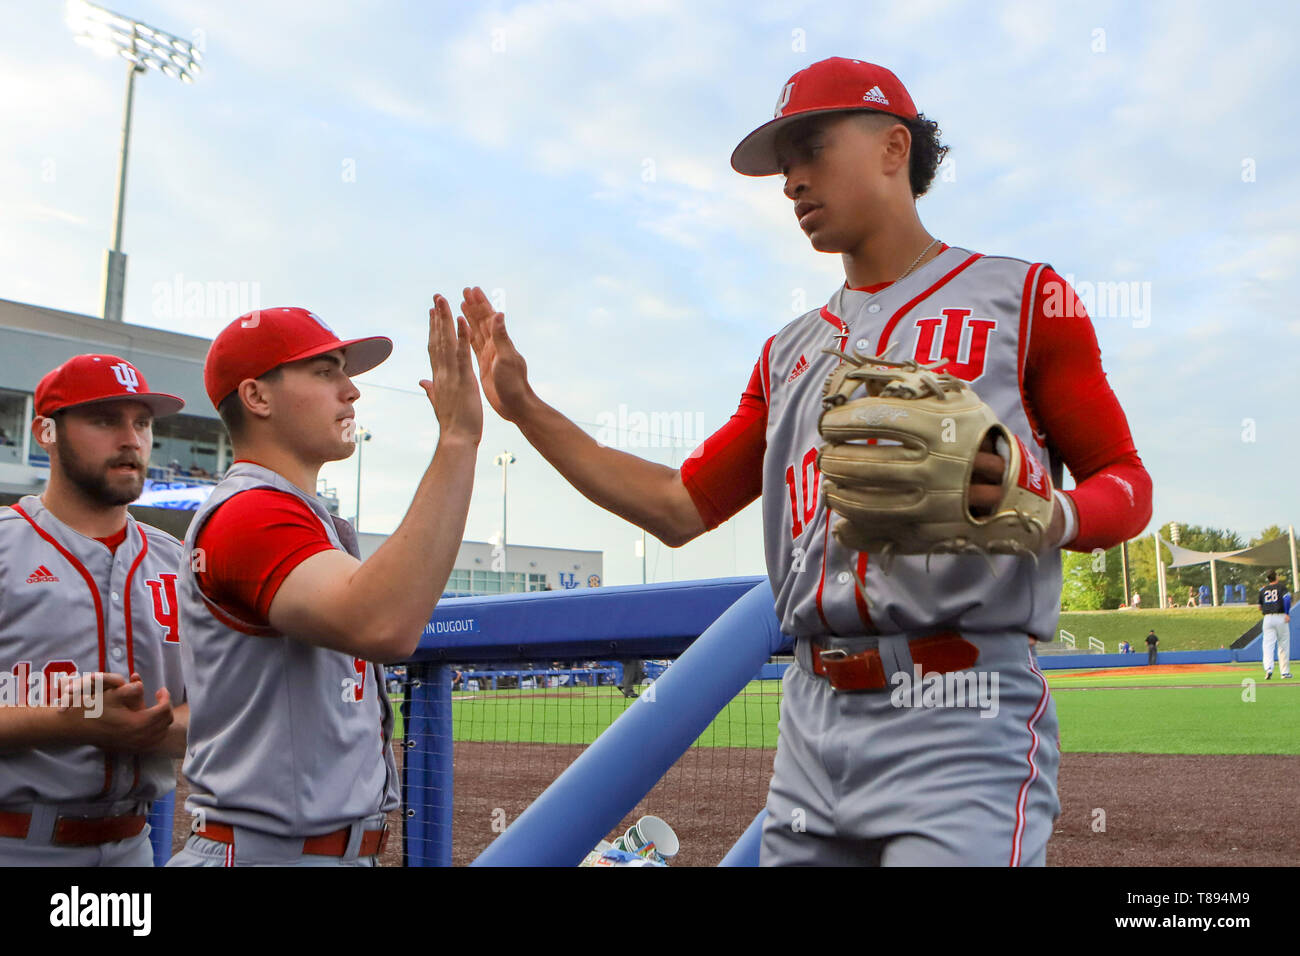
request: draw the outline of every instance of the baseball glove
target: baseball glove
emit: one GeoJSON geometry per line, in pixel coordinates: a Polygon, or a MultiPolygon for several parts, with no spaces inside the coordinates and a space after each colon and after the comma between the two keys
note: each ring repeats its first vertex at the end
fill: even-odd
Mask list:
{"type": "Polygon", "coordinates": [[[839,516],[832,533],[845,548],[878,554],[886,572],[895,554],[926,554],[928,563],[934,553],[1036,555],[1044,546],[1053,511],[1053,489],[1048,473],[964,380],[914,361],[897,362],[826,349],[843,360],[825,383],[819,430],[825,442],[818,459],[827,506],[839,516]],[[975,456],[991,435],[997,451],[1006,462],[1000,501],[989,515],[974,516],[967,498],[975,456]]]}

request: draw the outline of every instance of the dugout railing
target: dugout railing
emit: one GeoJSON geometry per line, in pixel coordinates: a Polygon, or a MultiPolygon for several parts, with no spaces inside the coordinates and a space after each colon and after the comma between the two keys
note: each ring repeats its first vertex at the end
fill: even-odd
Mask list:
{"type": "MultiPolygon", "coordinates": [[[[496,808],[500,833],[474,863],[481,865],[574,865],[616,827],[682,757],[716,717],[752,680],[778,678],[781,668],[766,663],[788,646],[773,613],[771,591],[765,578],[727,579],[443,600],[434,613],[416,653],[408,662],[402,705],[403,861],[410,866],[451,865],[458,813],[455,712],[474,706],[464,691],[475,672],[501,673],[501,662],[534,662],[676,658],[590,745],[575,747],[576,758],[517,816],[496,808]],[[461,694],[453,694],[453,677],[459,673],[461,694]]],[[[727,846],[750,831],[759,804],[728,820],[727,846]]],[[[526,747],[518,747],[514,758],[522,774],[531,758],[526,747]]],[[[533,672],[540,676],[569,670],[541,665],[533,672]]],[[[728,769],[713,770],[725,788],[728,769]]],[[[473,811],[481,824],[487,807],[473,811]]],[[[737,852],[730,861],[753,858],[737,852]]],[[[775,704],[770,719],[774,733],[775,704]]]]}

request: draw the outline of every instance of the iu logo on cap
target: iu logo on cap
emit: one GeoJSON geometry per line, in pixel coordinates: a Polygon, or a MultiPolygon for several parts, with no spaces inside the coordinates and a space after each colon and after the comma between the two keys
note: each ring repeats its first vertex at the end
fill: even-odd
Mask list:
{"type": "Polygon", "coordinates": [[[789,103],[795,83],[791,82],[786,84],[782,91],[774,112],[774,117],[780,117],[784,109],[789,103]]]}
{"type": "Polygon", "coordinates": [[[116,379],[128,392],[135,393],[139,385],[138,373],[133,367],[125,362],[121,362],[111,367],[116,379]]]}

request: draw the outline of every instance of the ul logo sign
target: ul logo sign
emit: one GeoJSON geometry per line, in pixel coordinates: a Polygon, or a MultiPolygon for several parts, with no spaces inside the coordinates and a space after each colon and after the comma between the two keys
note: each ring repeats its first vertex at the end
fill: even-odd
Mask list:
{"type": "Polygon", "coordinates": [[[991,332],[997,328],[997,319],[972,318],[972,310],[964,308],[947,308],[942,310],[940,316],[919,318],[915,323],[918,330],[915,358],[918,363],[926,364],[948,359],[947,363],[938,370],[972,382],[984,374],[987,348],[991,332]]]}
{"type": "Polygon", "coordinates": [[[125,362],[121,362],[111,367],[115,378],[128,392],[135,393],[139,385],[139,381],[138,374],[135,368],[125,362]]]}

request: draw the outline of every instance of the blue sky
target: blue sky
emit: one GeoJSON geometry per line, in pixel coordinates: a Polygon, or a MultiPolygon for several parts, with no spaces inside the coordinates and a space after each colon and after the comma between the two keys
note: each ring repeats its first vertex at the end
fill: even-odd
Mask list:
{"type": "MultiPolygon", "coordinates": [[[[734,143],[768,117],[787,76],[823,56],[848,55],[890,65],[953,147],[946,173],[918,206],[927,229],[950,244],[1050,263],[1081,286],[1135,290],[1128,308],[1093,307],[1104,363],[1156,485],[1154,524],[1174,519],[1255,533],[1265,525],[1299,523],[1293,353],[1300,347],[1298,143],[1293,128],[1300,18],[1291,4],[809,3],[457,3],[117,0],[106,5],[203,45],[204,71],[192,87],[153,73],[138,80],[125,233],[128,320],[210,337],[235,315],[171,301],[170,289],[241,283],[256,306],[307,305],[343,334],[389,333],[398,345],[393,359],[360,379],[359,421],[375,433],[364,457],[363,530],[395,528],[436,440],[435,420],[415,382],[426,373],[423,339],[429,297],[479,283],[502,305],[542,397],[589,427],[640,414],[682,424],[681,432],[623,446],[672,465],[731,414],[764,340],[798,313],[824,301],[843,277],[838,259],[810,250],[775,179],[740,178],[727,165],[734,143]]],[[[5,147],[0,153],[0,297],[98,314],[100,262],[109,241],[125,64],[74,45],[57,1],[7,0],[0,70],[5,147]]],[[[501,524],[499,450],[511,450],[509,538],[518,543],[604,550],[607,584],[639,582],[638,530],[581,499],[509,426],[489,415],[466,537],[485,541],[501,524]]],[[[756,505],[720,529],[677,552],[650,543],[648,565],[652,581],[764,572],[756,505]]],[[[350,460],[324,470],[351,513],[356,469],[350,460]]]]}

